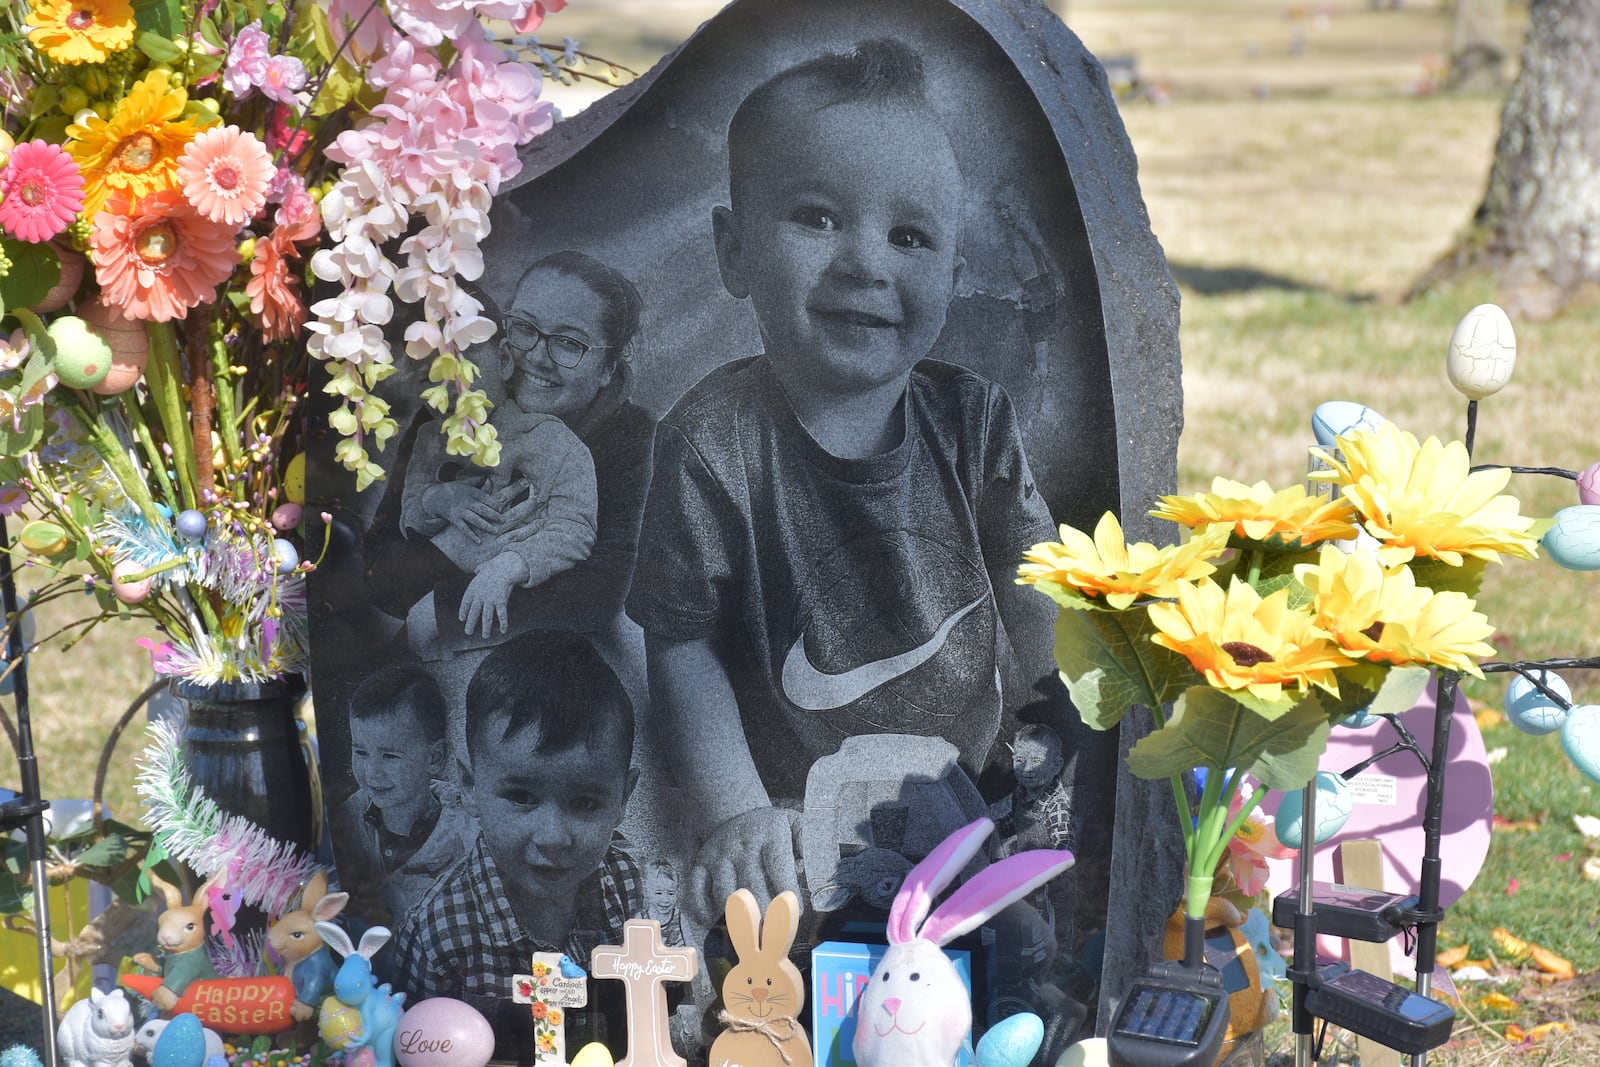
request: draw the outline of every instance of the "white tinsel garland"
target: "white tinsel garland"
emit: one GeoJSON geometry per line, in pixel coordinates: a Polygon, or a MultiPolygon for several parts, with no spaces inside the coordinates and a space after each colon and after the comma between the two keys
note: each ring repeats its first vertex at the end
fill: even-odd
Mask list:
{"type": "Polygon", "coordinates": [[[225,814],[191,778],[181,759],[182,742],[181,723],[163,720],[150,726],[150,742],[142,754],[136,788],[144,802],[145,821],[171,857],[185,863],[206,879],[231,866],[236,873],[228,887],[241,895],[244,901],[274,915],[283,913],[315,869],[315,862],[291,843],[280,842],[244,817],[225,814]]]}

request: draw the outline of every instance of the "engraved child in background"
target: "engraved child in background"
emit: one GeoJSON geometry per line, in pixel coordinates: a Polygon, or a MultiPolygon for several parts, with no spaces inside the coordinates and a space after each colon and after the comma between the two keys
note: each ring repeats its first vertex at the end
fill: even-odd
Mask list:
{"type": "Polygon", "coordinates": [[[714,918],[733,889],[748,886],[760,899],[799,886],[792,829],[809,766],[856,733],[939,735],[954,744],[975,776],[995,741],[1007,695],[1049,672],[1051,605],[1013,584],[1014,564],[1026,548],[1053,535],[1052,520],[1028,470],[1013,406],[1000,387],[965,368],[929,360],[961,270],[962,179],[949,141],[926,99],[921,56],[897,41],[875,40],[789,68],[755,90],[738,108],[728,134],[731,205],[714,210],[713,231],[722,278],[730,294],[751,300],[765,352],[722,365],[688,391],[661,423],[630,614],[645,630],[653,707],[703,842],[685,880],[684,904],[697,919],[714,918]]]}
{"type": "Polygon", "coordinates": [[[339,847],[340,882],[353,896],[353,912],[374,923],[398,921],[470,844],[478,829],[462,805],[459,788],[451,781],[445,700],[433,676],[417,665],[389,665],[364,678],[352,695],[349,709],[352,773],[358,789],[331,814],[339,847]]]}

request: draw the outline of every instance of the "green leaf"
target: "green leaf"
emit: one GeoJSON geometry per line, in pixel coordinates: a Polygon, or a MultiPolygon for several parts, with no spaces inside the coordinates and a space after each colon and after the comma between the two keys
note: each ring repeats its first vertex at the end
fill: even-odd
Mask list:
{"type": "Polygon", "coordinates": [[[1119,612],[1069,610],[1059,611],[1056,628],[1055,658],[1072,699],[1086,723],[1098,731],[1112,728],[1132,705],[1158,707],[1169,702],[1198,677],[1184,657],[1149,640],[1155,629],[1144,609],[1119,612]]]}
{"type": "Polygon", "coordinates": [[[1421,666],[1397,666],[1389,670],[1367,710],[1374,714],[1382,715],[1389,714],[1399,715],[1409,711],[1422,695],[1432,675],[1431,669],[1421,666]]]}
{"type": "Polygon", "coordinates": [[[30,408],[22,417],[20,430],[14,427],[10,420],[0,420],[0,456],[11,458],[19,457],[33,450],[43,437],[45,426],[44,406],[40,404],[30,408]]]}
{"type": "Polygon", "coordinates": [[[1253,774],[1269,789],[1298,789],[1313,776],[1331,729],[1326,717],[1316,701],[1302,701],[1270,721],[1248,709],[1229,694],[1205,685],[1186,689],[1165,726],[1142,739],[1128,754],[1129,769],[1138,777],[1150,779],[1169,777],[1202,765],[1216,771],[1235,766],[1253,774]]]}
{"type": "Polygon", "coordinates": [[[183,16],[179,0],[134,0],[133,5],[137,24],[141,30],[170,38],[183,24],[183,16]]]}
{"type": "Polygon", "coordinates": [[[1292,609],[1306,609],[1314,604],[1315,598],[1308,588],[1296,579],[1291,572],[1262,579],[1258,582],[1257,591],[1263,599],[1282,589],[1289,589],[1288,606],[1292,609]]]}
{"type": "Polygon", "coordinates": [[[82,867],[110,869],[137,852],[135,844],[122,834],[115,832],[108,832],[104,837],[75,857],[76,864],[82,867]]]}
{"type": "Polygon", "coordinates": [[[1463,565],[1457,568],[1437,559],[1416,557],[1407,564],[1415,579],[1416,584],[1438,592],[1457,591],[1475,598],[1481,587],[1487,565],[1486,561],[1472,557],[1465,557],[1463,565]]]}
{"type": "Polygon", "coordinates": [[[11,264],[9,271],[0,281],[0,299],[6,307],[26,308],[39,303],[60,280],[61,264],[59,256],[48,244],[35,244],[6,237],[0,240],[0,245],[11,264]]]}
{"type": "Polygon", "coordinates": [[[135,42],[140,51],[156,63],[175,64],[186,54],[174,44],[168,34],[148,31],[139,34],[135,42]]]}

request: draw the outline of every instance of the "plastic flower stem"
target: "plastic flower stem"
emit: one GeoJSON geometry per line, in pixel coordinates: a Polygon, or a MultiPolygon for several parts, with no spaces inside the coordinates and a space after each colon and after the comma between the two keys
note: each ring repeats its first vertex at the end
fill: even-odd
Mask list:
{"type": "Polygon", "coordinates": [[[237,425],[235,418],[236,405],[227,351],[221,336],[221,323],[217,316],[213,315],[208,318],[209,334],[207,347],[211,356],[214,401],[216,414],[215,423],[223,428],[220,436],[224,458],[231,464],[237,458],[235,454],[238,442],[237,425]]]}
{"type": "Polygon", "coordinates": [[[1212,868],[1221,860],[1227,843],[1233,839],[1245,822],[1261,803],[1266,793],[1264,789],[1255,792],[1244,802],[1236,816],[1227,823],[1218,848],[1213,859],[1212,868]]]}
{"type": "Polygon", "coordinates": [[[146,521],[154,525],[160,525],[162,520],[154,505],[145,479],[124,451],[121,442],[106,423],[94,413],[74,403],[71,407],[74,418],[121,487],[126,497],[137,506],[146,521]]]}
{"type": "MultiPolygon", "coordinates": [[[[1187,794],[1180,775],[1171,775],[1169,779],[1185,841],[1186,856],[1192,857],[1194,850],[1194,815],[1189,805],[1187,794]]],[[[1147,670],[1143,657],[1136,655],[1135,660],[1139,666],[1146,698],[1157,728],[1165,728],[1166,722],[1154,683],[1147,670]]],[[[1131,646],[1138,648],[1134,637],[1123,624],[1123,612],[1112,612],[1111,617],[1131,646]]]]}
{"type": "Polygon", "coordinates": [[[146,327],[150,343],[150,358],[144,375],[169,445],[173,451],[172,459],[187,508],[197,508],[200,503],[194,467],[194,453],[180,385],[180,360],[176,332],[171,323],[149,322],[146,327]]]}
{"type": "Polygon", "coordinates": [[[1263,560],[1263,553],[1259,550],[1251,550],[1247,579],[1252,588],[1257,587],[1259,581],[1263,560]]]}
{"type": "Polygon", "coordinates": [[[167,464],[155,442],[140,406],[136,404],[127,404],[126,411],[132,430],[144,453],[149,467],[150,479],[156,486],[164,501],[175,513],[183,509],[176,488],[167,474],[167,464]]]}
{"type": "MultiPolygon", "coordinates": [[[[1219,803],[1222,793],[1222,775],[1214,770],[1207,777],[1199,805],[1199,821],[1189,853],[1190,867],[1188,892],[1186,898],[1186,914],[1192,918],[1203,918],[1213,878],[1215,858],[1211,857],[1212,845],[1216,840],[1219,828],[1219,803]]],[[[1220,807],[1224,820],[1227,807],[1220,807]]]]}

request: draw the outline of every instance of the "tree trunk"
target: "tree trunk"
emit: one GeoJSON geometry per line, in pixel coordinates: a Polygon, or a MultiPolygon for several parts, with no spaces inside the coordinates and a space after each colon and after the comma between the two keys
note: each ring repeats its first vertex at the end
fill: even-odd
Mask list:
{"type": "Polygon", "coordinates": [[[1506,0],[1456,0],[1452,30],[1451,53],[1448,88],[1459,91],[1497,91],[1503,88],[1505,73],[1505,16],[1506,0]]]}
{"type": "Polygon", "coordinates": [[[1521,71],[1508,96],[1487,191],[1467,235],[1422,284],[1465,271],[1487,270],[1500,286],[1499,300],[1514,317],[1547,318],[1570,302],[1600,289],[1600,0],[1531,0],[1521,71]]]}

